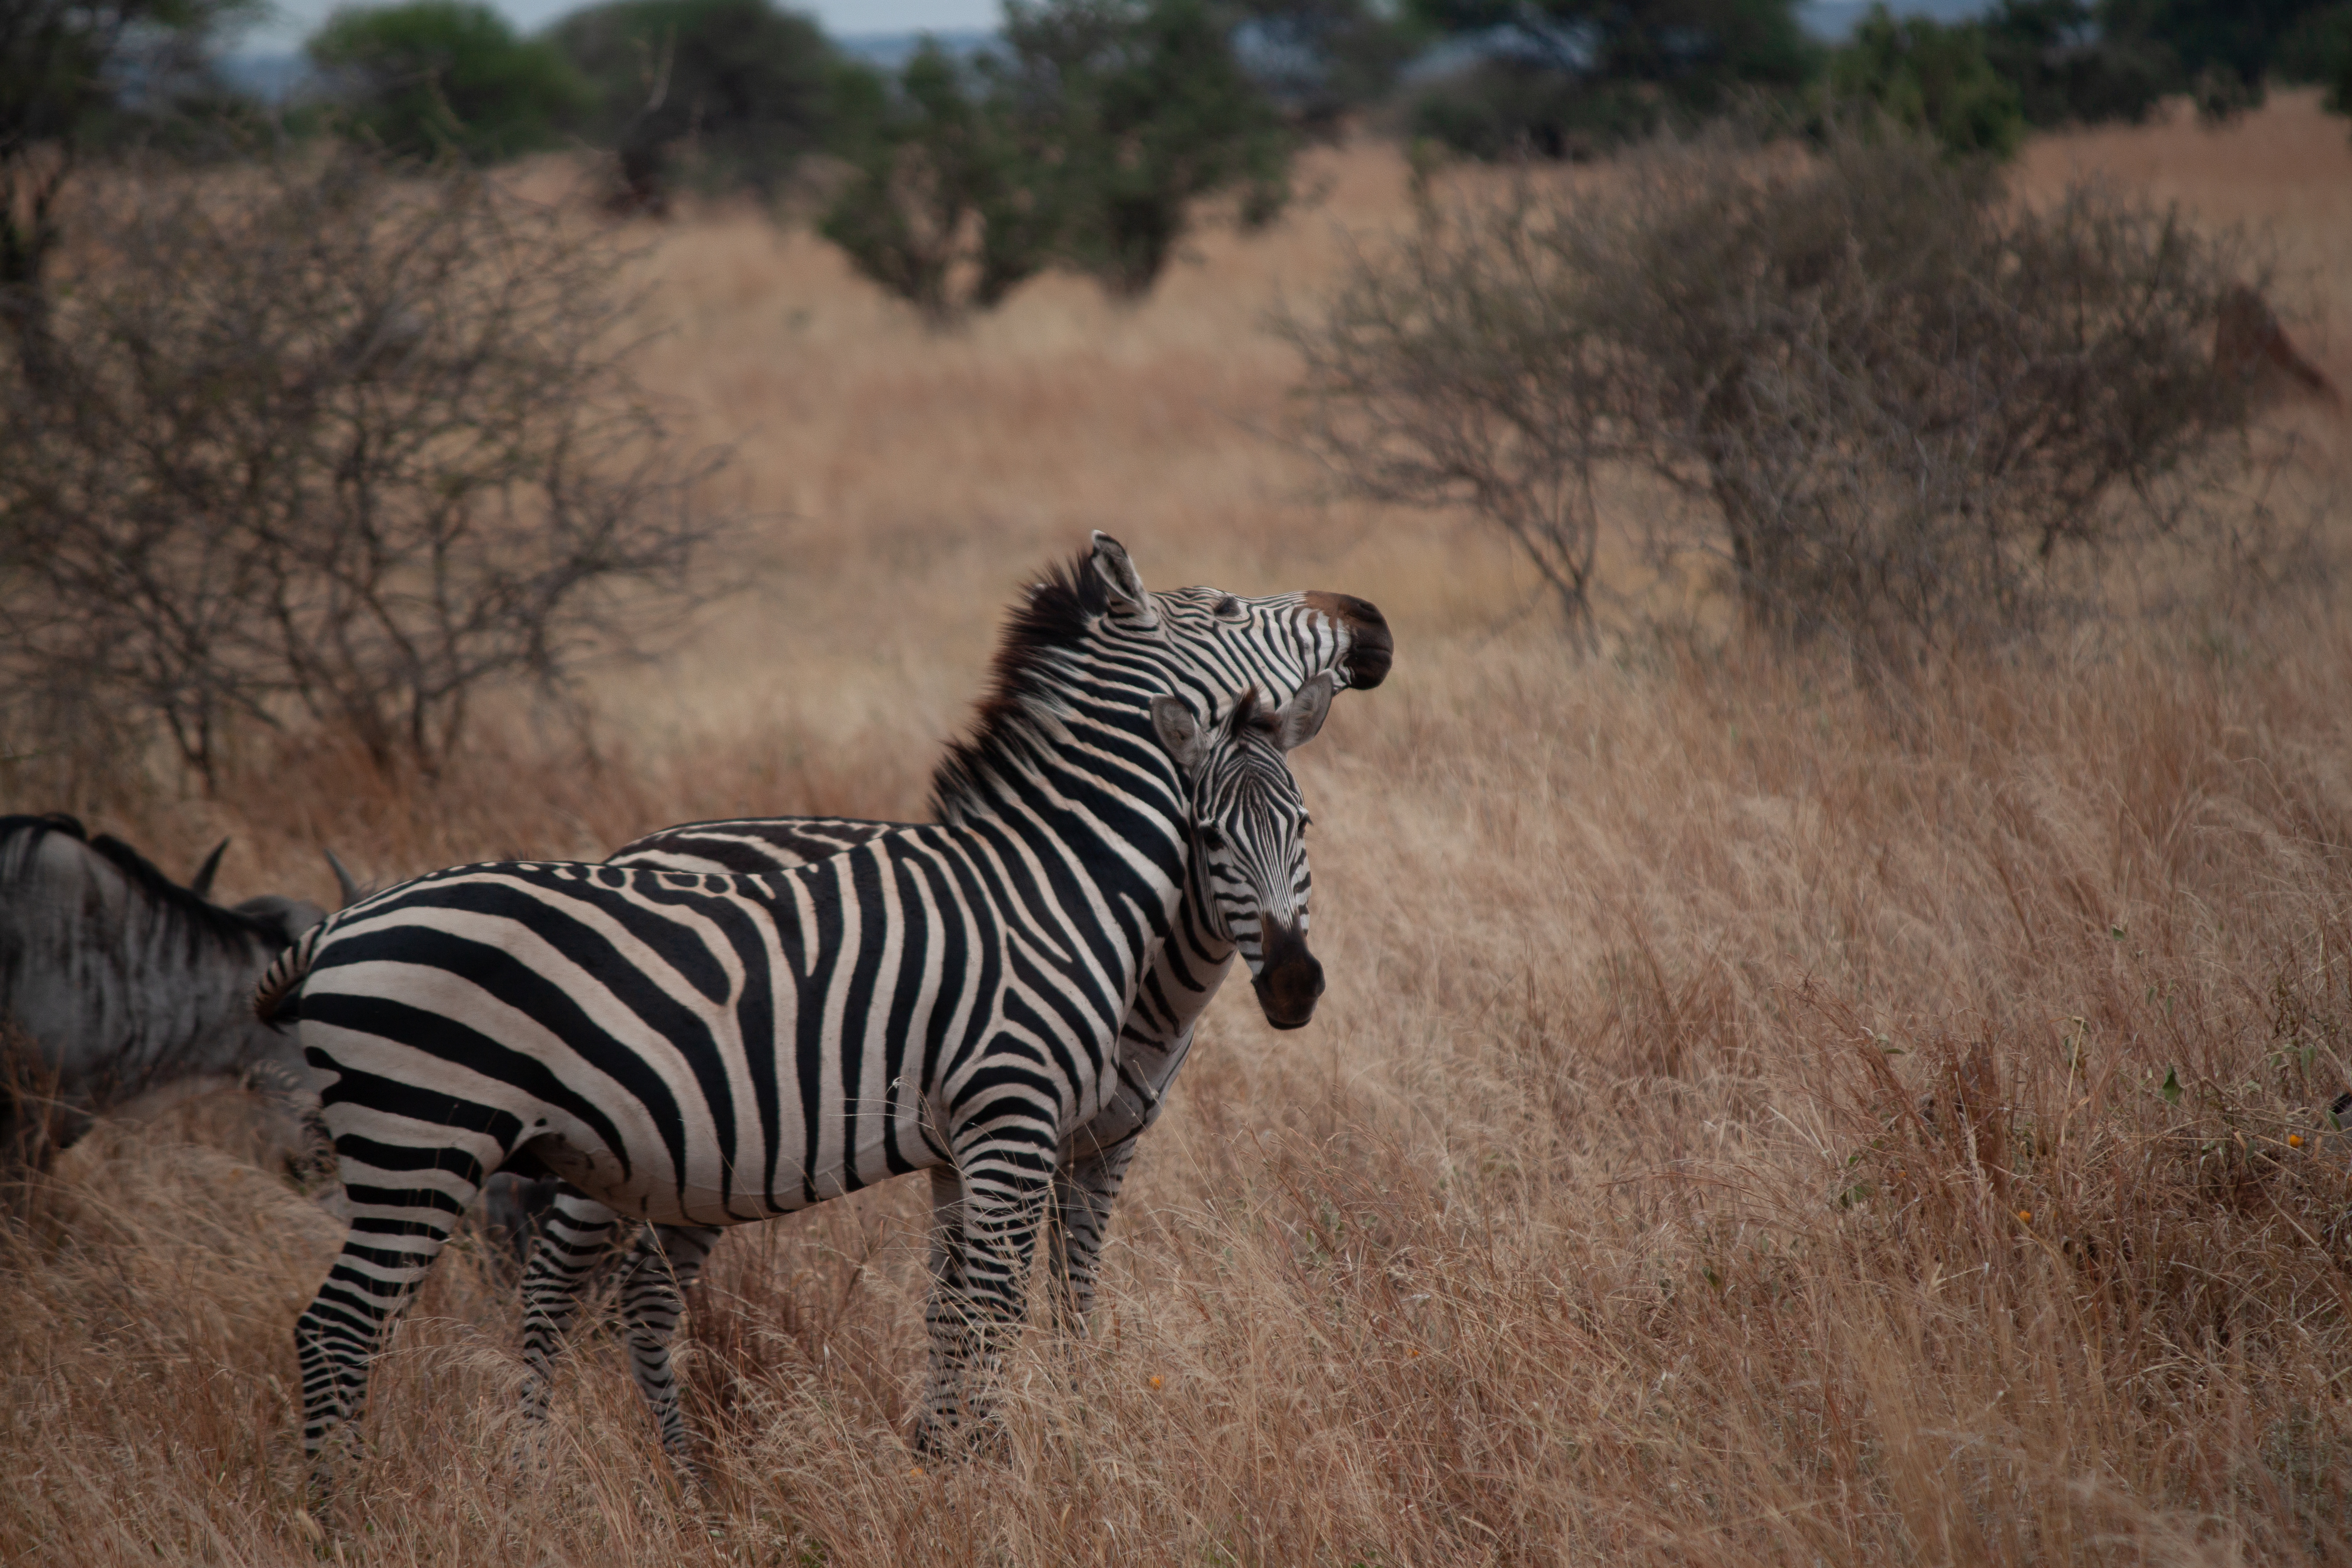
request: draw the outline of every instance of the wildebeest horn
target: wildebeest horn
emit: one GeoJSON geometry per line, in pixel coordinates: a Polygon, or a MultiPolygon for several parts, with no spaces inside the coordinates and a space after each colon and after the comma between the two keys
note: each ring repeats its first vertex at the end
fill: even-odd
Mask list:
{"type": "Polygon", "coordinates": [[[213,850],[195,874],[190,885],[190,889],[199,898],[209,899],[215,876],[230,839],[226,837],[213,850]]]}
{"type": "Polygon", "coordinates": [[[343,907],[356,902],[363,896],[362,889],[352,875],[331,850],[328,849],[324,853],[338,880],[343,907]]]}

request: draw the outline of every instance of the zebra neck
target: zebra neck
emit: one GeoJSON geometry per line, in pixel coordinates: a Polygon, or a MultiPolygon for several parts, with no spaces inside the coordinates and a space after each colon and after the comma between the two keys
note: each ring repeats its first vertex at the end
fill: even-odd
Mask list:
{"type": "Polygon", "coordinates": [[[1167,1049],[1192,1030],[1218,991],[1239,952],[1234,944],[1210,933],[1201,914],[1203,908],[1197,890],[1187,900],[1176,928],[1156,956],[1137,1006],[1130,1013],[1126,1034],[1132,1038],[1167,1049]]]}
{"type": "Polygon", "coordinates": [[[1016,717],[1000,715],[979,742],[966,744],[940,771],[934,803],[938,821],[948,826],[1032,839],[1042,834],[1056,840],[1067,863],[1087,869],[1108,896],[1123,896],[1152,910],[1150,941],[1164,938],[1186,882],[1191,810],[1174,767],[1141,714],[1042,712],[1032,710],[1016,717]]]}

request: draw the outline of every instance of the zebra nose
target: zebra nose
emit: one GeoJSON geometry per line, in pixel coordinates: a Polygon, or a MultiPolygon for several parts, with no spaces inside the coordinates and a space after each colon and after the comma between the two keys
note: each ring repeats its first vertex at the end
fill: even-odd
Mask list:
{"type": "Polygon", "coordinates": [[[1267,1022],[1275,1028],[1286,1030],[1300,1027],[1311,1021],[1317,1002],[1326,988],[1322,965],[1307,949],[1303,937],[1288,932],[1277,932],[1266,962],[1253,983],[1267,1022]]]}
{"type": "Polygon", "coordinates": [[[1389,673],[1393,655],[1393,636],[1383,616],[1372,604],[1351,595],[1318,591],[1305,595],[1306,602],[1348,625],[1352,634],[1351,650],[1345,661],[1351,689],[1367,690],[1379,685],[1389,673]]]}

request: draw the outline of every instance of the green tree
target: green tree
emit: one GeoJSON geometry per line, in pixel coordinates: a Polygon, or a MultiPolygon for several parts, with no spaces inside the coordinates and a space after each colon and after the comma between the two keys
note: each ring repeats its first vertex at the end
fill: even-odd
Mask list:
{"type": "Polygon", "coordinates": [[[1476,156],[1530,151],[1554,156],[1576,155],[1649,132],[1664,117],[1692,118],[1718,111],[1739,91],[1793,92],[1816,73],[1821,54],[1797,23],[1794,0],[1408,0],[1407,14],[1435,33],[1484,39],[1486,62],[1423,92],[1414,109],[1416,127],[1476,156]]]}
{"type": "Polygon", "coordinates": [[[2219,119],[2261,103],[2267,77],[2307,16],[2329,8],[2330,0],[2099,0],[2095,15],[2104,36],[2157,51],[2168,61],[2167,89],[2191,91],[2207,119],[2219,119]]]}
{"type": "Polygon", "coordinates": [[[2330,112],[2352,116],[2352,3],[2340,3],[2306,13],[2283,41],[2273,63],[2276,75],[2289,81],[2317,84],[2328,89],[2323,104],[2330,112]]]}
{"type": "Polygon", "coordinates": [[[987,59],[967,65],[927,39],[894,80],[866,71],[851,78],[840,99],[835,145],[855,169],[820,221],[821,232],[844,250],[860,273],[918,307],[933,326],[950,325],[974,309],[990,309],[1051,260],[1061,226],[1057,169],[1046,153],[1036,122],[1019,112],[1001,68],[987,59]]]}
{"type": "Polygon", "coordinates": [[[309,58],[341,89],[356,124],[387,150],[403,155],[433,156],[453,150],[476,161],[491,161],[552,145],[562,122],[587,108],[588,88],[551,44],[520,38],[497,10],[467,0],[412,0],[382,9],[340,11],[308,42],[309,58]]]}
{"type": "Polygon", "coordinates": [[[2002,0],[1982,21],[1987,58],[1997,73],[2016,86],[2025,121],[2038,127],[2120,120],[2135,123],[2144,121],[2172,86],[2178,62],[2170,51],[2138,36],[2109,34],[2100,26],[2089,0],[2002,0]]]}
{"type": "Polygon", "coordinates": [[[999,302],[1014,285],[1051,263],[1087,273],[1124,300],[1148,293],[1213,197],[1230,196],[1244,229],[1265,224],[1286,205],[1295,134],[1266,90],[1244,70],[1234,42],[1247,16],[1196,0],[1013,0],[1002,47],[964,62],[927,46],[894,81],[863,71],[845,77],[863,87],[836,98],[836,148],[856,169],[822,224],[862,271],[942,323],[999,302]]]}
{"type": "Polygon", "coordinates": [[[814,21],[761,0],[615,0],[572,14],[551,30],[550,38],[590,85],[593,99],[579,127],[592,140],[616,150],[625,187],[639,202],[656,202],[677,149],[690,139],[705,180],[770,193],[801,156],[822,146],[826,137],[840,58],[814,21]]]}
{"type": "Polygon", "coordinates": [[[2011,156],[2023,138],[2024,123],[2017,86],[1996,72],[1987,55],[1984,29],[1974,22],[1948,26],[1922,17],[1895,18],[1883,3],[1874,5],[1849,43],[1832,56],[1826,86],[1833,107],[1860,107],[1934,141],[1951,155],[2011,156]]]}
{"type": "Polygon", "coordinates": [[[1287,170],[1295,142],[1269,98],[1240,65],[1233,41],[1240,17],[1199,0],[1009,0],[1006,23],[1012,109],[1059,167],[1055,205],[1061,222],[1059,250],[1067,263],[1097,278],[1114,296],[1134,299],[1149,291],[1196,220],[1200,203],[1219,194],[1234,194],[1244,227],[1262,226],[1288,202],[1287,170]]]}
{"type": "Polygon", "coordinates": [[[209,42],[225,29],[259,12],[258,0],[0,0],[0,319],[31,363],[37,363],[47,303],[40,287],[47,261],[58,242],[57,204],[94,129],[121,102],[122,80],[135,69],[149,102],[167,101],[177,85],[197,73],[209,42]]]}
{"type": "Polygon", "coordinates": [[[2352,50],[2352,0],[2341,0],[2305,13],[2281,40],[2272,61],[2273,75],[2284,81],[2307,84],[2330,84],[2352,50]]]}
{"type": "Polygon", "coordinates": [[[1335,132],[1343,116],[1375,105],[1389,97],[1400,71],[1419,47],[1425,30],[1370,0],[1239,0],[1244,21],[1236,36],[1246,72],[1270,97],[1291,123],[1312,135],[1335,132]]]}

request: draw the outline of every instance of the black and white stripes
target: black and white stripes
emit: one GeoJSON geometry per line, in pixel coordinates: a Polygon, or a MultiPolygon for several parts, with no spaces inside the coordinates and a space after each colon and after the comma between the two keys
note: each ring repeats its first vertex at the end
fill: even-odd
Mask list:
{"type": "MultiPolygon", "coordinates": [[[[307,1447],[355,1411],[369,1360],[482,1179],[500,1167],[560,1174],[584,1200],[533,1263],[536,1337],[551,1346],[572,1294],[564,1277],[617,1215],[667,1226],[659,1268],[633,1268],[632,1348],[669,1443],[681,1442],[666,1358],[678,1287],[719,1226],[781,1214],[915,1168],[950,1171],[957,1232],[941,1268],[923,1437],[937,1443],[962,1421],[964,1373],[1015,1319],[1063,1142],[1121,1092],[1119,1033],[1182,902],[1200,782],[1254,757],[1252,779],[1215,795],[1215,841],[1252,847],[1273,823],[1303,828],[1303,811],[1264,803],[1265,790],[1296,792],[1278,759],[1284,722],[1311,731],[1294,700],[1272,724],[1214,722],[1187,753],[1177,715],[1233,713],[1239,691],[1385,670],[1387,637],[1368,607],[1318,595],[1249,602],[1197,591],[1148,595],[1116,543],[1098,537],[1093,557],[1040,587],[1014,616],[979,731],[940,769],[937,826],[892,829],[799,868],[754,877],[610,866],[511,862],[436,873],[353,906],[272,969],[257,998],[265,1016],[299,1018],[310,1061],[337,1077],[323,1097],[354,1216],[341,1258],[300,1323],[307,1447]]],[[[1302,872],[1255,847],[1229,854],[1211,924],[1265,923],[1249,900],[1288,900],[1302,872]]],[[[1265,998],[1270,1012],[1312,1000],[1301,982],[1265,998]]],[[[1314,682],[1315,721],[1331,683],[1314,682]]]]}

